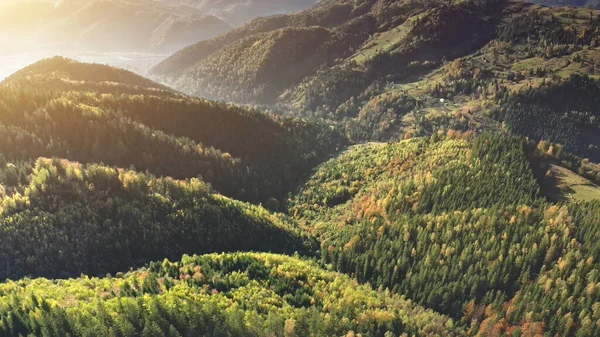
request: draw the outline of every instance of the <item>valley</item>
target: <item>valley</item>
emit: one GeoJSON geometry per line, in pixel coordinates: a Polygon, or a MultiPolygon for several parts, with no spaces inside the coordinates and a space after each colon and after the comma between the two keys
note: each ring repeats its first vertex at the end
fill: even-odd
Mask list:
{"type": "Polygon", "coordinates": [[[60,2],[0,0],[1,41],[31,36],[0,51],[0,337],[43,336],[188,337],[406,337],[410,336],[591,337],[600,335],[600,72],[600,11],[584,7],[548,6],[512,0],[332,0],[314,1],[66,0],[60,2]],[[43,31],[65,33],[45,42],[43,31]],[[20,17],[8,15],[2,8],[19,8],[20,17]]]}

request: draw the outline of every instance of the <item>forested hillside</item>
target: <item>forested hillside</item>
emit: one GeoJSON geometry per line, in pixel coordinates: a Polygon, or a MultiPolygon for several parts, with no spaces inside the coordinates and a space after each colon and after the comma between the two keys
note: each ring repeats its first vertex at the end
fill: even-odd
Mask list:
{"type": "Polygon", "coordinates": [[[183,253],[203,253],[227,251],[267,251],[310,254],[312,240],[285,217],[271,214],[263,208],[233,200],[215,193],[207,184],[195,178],[182,181],[96,164],[83,165],[62,160],[40,158],[32,166],[13,164],[0,157],[0,181],[2,185],[0,204],[0,235],[3,243],[0,249],[0,279],[28,276],[67,277],[80,274],[101,275],[120,271],[155,260],[166,258],[179,259],[183,253]]]}
{"type": "Polygon", "coordinates": [[[16,161],[55,156],[84,163],[104,163],[125,168],[132,166],[139,170],[180,179],[200,177],[223,194],[247,201],[264,202],[272,198],[281,199],[309,169],[345,142],[327,126],[288,118],[274,119],[260,112],[245,109],[228,104],[184,96],[129,72],[105,66],[83,64],[60,58],[54,58],[37,63],[6,79],[0,86],[0,116],[2,139],[0,150],[9,161],[16,161]]]}
{"type": "Polygon", "coordinates": [[[182,90],[204,96],[261,103],[283,102],[304,105],[297,108],[315,110],[324,106],[322,100],[330,100],[333,105],[326,106],[334,110],[352,96],[357,96],[373,83],[406,77],[411,73],[419,72],[421,62],[427,61],[425,69],[437,66],[443,58],[449,59],[471,53],[491,39],[501,18],[503,10],[509,4],[503,1],[467,1],[440,5],[433,1],[411,2],[329,0],[322,2],[312,8],[297,14],[276,16],[255,20],[248,24],[216,38],[182,50],[155,67],[153,72],[158,76],[164,76],[182,90]],[[229,68],[241,74],[236,77],[215,71],[229,68]],[[298,51],[310,53],[310,57],[303,57],[298,51]],[[284,97],[279,97],[287,90],[293,90],[284,97]],[[293,54],[297,58],[290,58],[286,53],[293,54]],[[239,57],[224,57],[237,54],[239,57]]]}
{"type": "Polygon", "coordinates": [[[490,336],[510,335],[525,336],[594,336],[600,333],[598,310],[599,301],[597,252],[599,202],[555,204],[546,201],[538,186],[539,177],[531,166],[548,156],[541,149],[523,139],[489,134],[475,137],[452,130],[448,134],[402,141],[391,145],[369,145],[354,149],[321,165],[300,191],[290,200],[290,213],[310,229],[321,240],[321,262],[377,286],[382,286],[457,320],[467,331],[467,335],[490,336]]]}
{"type": "Polygon", "coordinates": [[[551,162],[570,172],[577,157],[558,151],[558,145],[502,135],[452,131],[390,144],[376,143],[355,146],[319,166],[302,187],[287,200],[288,217],[218,195],[199,179],[180,181],[97,164],[84,165],[57,159],[38,159],[35,163],[9,162],[0,156],[0,179],[4,188],[0,211],[2,277],[18,278],[23,275],[61,277],[79,274],[115,276],[62,280],[28,279],[0,284],[0,331],[9,337],[27,333],[61,336],[68,332],[74,335],[238,336],[289,335],[392,336],[410,335],[427,336],[490,336],[507,334],[519,336],[595,336],[599,332],[597,304],[600,300],[597,265],[600,202],[548,202],[543,186],[549,177],[535,168],[542,162],[551,162]],[[130,267],[187,254],[256,249],[308,256],[316,254],[321,268],[334,269],[350,276],[325,271],[303,259],[263,254],[237,254],[184,257],[181,262],[153,262],[138,270],[125,273],[130,267]]]}
{"type": "Polygon", "coordinates": [[[329,0],[296,14],[274,16],[255,20],[220,36],[183,49],[153,68],[153,77],[185,92],[207,97],[261,105],[275,112],[323,119],[343,130],[347,137],[356,142],[371,140],[380,141],[432,134],[438,130],[508,131],[563,144],[570,152],[599,161],[600,155],[594,140],[599,136],[596,122],[599,112],[597,103],[600,29],[600,12],[590,9],[567,7],[547,7],[510,0],[479,0],[440,2],[435,1],[329,0]]]}
{"type": "Polygon", "coordinates": [[[25,280],[0,284],[0,336],[42,335],[47,336],[244,336],[415,336],[460,336],[461,332],[448,317],[423,308],[402,297],[382,291],[376,291],[341,274],[323,270],[314,264],[292,257],[268,254],[242,253],[183,257],[179,262],[154,262],[147,268],[104,278],[83,278],[53,281],[44,279],[25,280]]]}
{"type": "MultiPolygon", "coordinates": [[[[324,0],[301,12],[261,18],[179,51],[153,69],[154,81],[120,69],[57,57],[37,62],[0,82],[0,336],[147,336],[388,337],[431,336],[582,337],[600,336],[600,95],[600,11],[571,7],[548,7],[511,0],[324,0]]],[[[162,1],[184,12],[211,5],[236,13],[235,1],[162,1]]],[[[56,6],[76,6],[82,2],[70,0],[56,6]]]]}

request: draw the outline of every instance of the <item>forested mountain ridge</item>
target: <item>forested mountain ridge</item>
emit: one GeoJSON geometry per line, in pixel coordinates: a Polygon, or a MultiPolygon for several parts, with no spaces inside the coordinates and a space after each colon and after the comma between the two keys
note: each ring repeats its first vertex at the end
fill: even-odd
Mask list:
{"type": "Polygon", "coordinates": [[[129,71],[99,64],[90,64],[82,63],[62,57],[53,57],[55,58],[41,60],[22,69],[0,82],[3,87],[19,87],[24,88],[29,91],[35,90],[48,92],[57,91],[67,91],[74,87],[94,84],[99,85],[103,83],[116,85],[145,88],[153,90],[160,90],[165,94],[174,93],[172,89],[151,80],[144,78],[129,71]]]}
{"type": "Polygon", "coordinates": [[[494,131],[504,129],[530,137],[564,144],[568,150],[597,161],[600,157],[596,145],[598,108],[593,99],[599,87],[597,70],[600,12],[590,9],[567,7],[547,7],[515,1],[499,0],[490,1],[472,0],[440,3],[436,1],[330,0],[298,13],[258,19],[213,39],[185,48],[154,67],[153,77],[185,92],[207,97],[261,105],[280,113],[321,118],[344,129],[346,136],[356,142],[425,135],[450,128],[455,130],[494,131]],[[574,95],[565,96],[560,105],[549,104],[557,91],[586,83],[585,98],[573,99],[574,95]],[[527,114],[522,114],[519,105],[528,104],[527,114]]]}
{"type": "Polygon", "coordinates": [[[23,275],[68,276],[81,272],[96,276],[110,271],[114,276],[62,280],[28,279],[0,284],[0,331],[8,337],[26,333],[60,336],[69,331],[76,336],[118,334],[184,336],[291,335],[400,336],[404,333],[420,336],[489,336],[507,334],[522,336],[594,336],[598,333],[599,271],[595,258],[599,252],[597,222],[600,217],[600,202],[547,202],[540,185],[546,176],[534,169],[536,161],[554,160],[567,167],[571,157],[557,150],[558,144],[535,143],[523,138],[491,134],[477,135],[452,131],[390,144],[376,143],[354,147],[318,167],[310,179],[287,201],[289,217],[218,195],[197,178],[180,181],[97,164],[82,165],[58,159],[40,159],[32,166],[26,163],[8,163],[0,156],[0,175],[5,189],[0,208],[2,277],[23,275]],[[320,256],[320,266],[349,274],[379,290],[374,292],[343,275],[325,271],[302,259],[253,253],[183,257],[182,262],[153,262],[139,270],[115,274],[151,260],[178,259],[181,254],[249,249],[320,256]]]}
{"type": "Polygon", "coordinates": [[[8,162],[0,155],[0,177],[2,184],[0,195],[0,233],[3,243],[0,253],[0,279],[30,276],[63,277],[84,274],[97,276],[120,271],[163,258],[178,259],[182,254],[230,251],[270,251],[290,254],[296,252],[311,254],[313,240],[290,220],[282,215],[272,214],[261,207],[243,203],[217,194],[205,183],[196,178],[180,181],[98,164],[83,165],[58,159],[39,158],[32,166],[8,162]]]}
{"type": "Polygon", "coordinates": [[[371,0],[328,0],[300,13],[263,18],[185,49],[155,68],[156,74],[169,75],[180,91],[123,70],[96,64],[85,64],[58,57],[37,62],[0,83],[0,336],[156,336],[379,337],[440,336],[583,337],[600,335],[600,154],[599,150],[600,84],[596,61],[600,59],[600,14],[590,9],[542,6],[506,0],[417,1],[371,0]],[[243,106],[186,95],[189,91],[251,104],[243,106]],[[248,108],[254,104],[269,111],[248,108]]]}
{"type": "MultiPolygon", "coordinates": [[[[299,72],[295,81],[279,89],[276,85],[250,94],[248,99],[264,102],[274,99],[292,84],[297,85],[304,76],[312,76],[318,68],[337,68],[369,41],[374,34],[394,30],[397,41],[390,41],[384,52],[390,52],[399,48],[405,53],[417,54],[415,49],[431,48],[421,51],[436,53],[439,48],[448,58],[467,53],[479,44],[487,42],[495,29],[498,14],[506,4],[501,1],[489,1],[482,3],[476,1],[440,6],[434,1],[424,1],[410,4],[402,2],[372,1],[330,1],[319,2],[315,7],[296,14],[275,16],[255,20],[248,24],[209,41],[205,41],[182,50],[155,67],[155,74],[177,75],[187,72],[189,83],[183,77],[175,84],[199,94],[205,93],[217,97],[238,99],[249,90],[242,87],[239,94],[236,90],[229,98],[215,90],[238,83],[236,78],[225,78],[223,84],[217,85],[210,83],[198,86],[196,82],[206,76],[217,75],[211,68],[233,67],[247,73],[250,78],[267,66],[284,69],[288,67],[299,72]],[[316,40],[310,47],[316,55],[306,61],[301,57],[287,60],[285,48],[279,48],[278,40],[293,45],[296,51],[306,48],[301,41],[309,38],[314,27],[320,27],[328,32],[324,38],[316,40]],[[233,48],[241,49],[249,54],[242,58],[224,59],[220,55],[233,48]],[[284,35],[291,30],[299,30],[296,35],[284,35]],[[446,17],[443,21],[446,27],[439,26],[441,16],[446,17]],[[421,26],[416,27],[416,18],[421,19],[421,26]],[[413,32],[405,37],[405,28],[413,32]],[[263,61],[265,55],[272,57],[263,61]],[[475,33],[467,32],[468,27],[475,33]],[[457,31],[450,34],[451,28],[457,31]],[[459,29],[465,29],[464,34],[459,29]],[[458,36],[464,37],[459,41],[458,36]]],[[[266,78],[252,85],[268,85],[271,79],[266,78]]],[[[241,77],[239,83],[243,83],[246,78],[241,77]]],[[[222,80],[217,76],[216,81],[222,80]]]]}
{"type": "Polygon", "coordinates": [[[218,191],[226,195],[249,201],[264,202],[273,197],[280,200],[311,167],[345,142],[327,126],[290,119],[275,119],[260,112],[241,108],[233,105],[184,96],[129,72],[106,66],[83,64],[66,59],[54,58],[37,63],[9,77],[0,86],[2,104],[0,118],[4,142],[0,146],[2,152],[9,161],[16,161],[55,156],[85,163],[101,162],[122,167],[134,166],[139,170],[180,179],[201,177],[218,191]]]}

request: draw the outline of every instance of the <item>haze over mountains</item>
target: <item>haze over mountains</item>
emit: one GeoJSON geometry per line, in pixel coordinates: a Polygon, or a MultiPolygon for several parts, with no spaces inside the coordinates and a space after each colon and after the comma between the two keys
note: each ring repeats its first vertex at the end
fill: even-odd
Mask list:
{"type": "Polygon", "coordinates": [[[82,61],[105,63],[129,69],[143,74],[152,66],[176,50],[205,39],[211,38],[253,18],[281,12],[289,12],[309,7],[313,3],[297,1],[273,5],[267,2],[202,2],[134,0],[1,0],[0,5],[0,58],[8,68],[0,70],[0,79],[15,71],[40,59],[59,55],[77,58],[82,61]]]}
{"type": "Polygon", "coordinates": [[[28,43],[70,48],[94,49],[101,51],[169,51],[196,41],[215,36],[232,27],[214,16],[197,13],[188,13],[166,6],[162,6],[155,2],[142,0],[121,1],[103,0],[66,0],[58,2],[41,0],[39,1],[13,1],[2,3],[0,10],[0,23],[3,35],[10,33],[21,37],[26,36],[32,39],[28,43]]]}
{"type": "MultiPolygon", "coordinates": [[[[148,78],[120,68],[59,57],[40,59],[0,81],[0,336],[38,336],[375,337],[428,336],[593,337],[600,333],[600,11],[579,7],[549,7],[512,0],[325,0],[297,13],[261,17],[184,48],[154,66],[148,78]]],[[[247,4],[265,4],[265,9],[280,11],[272,2],[166,1],[146,8],[143,2],[120,2],[115,6],[139,6],[136,14],[170,9],[181,16],[210,15],[233,26],[247,4]]],[[[113,18],[98,22],[99,31],[116,32],[128,38],[122,22],[113,18]]],[[[65,22],[79,27],[96,16],[80,13],[65,22]]],[[[311,5],[281,1],[282,7],[311,5]]],[[[109,55],[122,58],[130,54],[118,50],[109,55]]],[[[131,53],[150,57],[157,51],[131,53]]]]}
{"type": "Polygon", "coordinates": [[[299,11],[310,7],[319,1],[315,0],[216,0],[158,0],[163,3],[184,8],[191,8],[196,10],[201,13],[206,13],[214,15],[235,26],[243,24],[255,18],[277,14],[282,14],[299,11]]]}
{"type": "MultiPolygon", "coordinates": [[[[199,41],[213,37],[235,26],[257,17],[280,13],[292,12],[309,7],[314,3],[307,1],[297,1],[274,4],[268,1],[245,2],[241,1],[203,1],[105,0],[3,0],[0,4],[0,29],[5,38],[9,33],[17,43],[19,38],[26,37],[31,40],[20,44],[21,48],[26,47],[25,43],[40,45],[53,45],[71,48],[83,48],[104,51],[151,51],[158,52],[173,51],[199,41]]],[[[19,48],[9,44],[9,48],[19,48]]]]}

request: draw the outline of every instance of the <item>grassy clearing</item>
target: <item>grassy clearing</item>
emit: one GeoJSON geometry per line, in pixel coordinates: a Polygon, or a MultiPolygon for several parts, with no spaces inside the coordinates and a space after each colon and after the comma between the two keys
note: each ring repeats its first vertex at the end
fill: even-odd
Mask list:
{"type": "Polygon", "coordinates": [[[421,14],[408,18],[403,24],[383,33],[378,33],[365,42],[363,46],[353,55],[348,60],[359,62],[357,63],[363,62],[373,56],[378,52],[390,52],[398,47],[409,32],[413,25],[414,21],[426,14],[421,14]]]}
{"type": "Polygon", "coordinates": [[[600,187],[584,177],[562,166],[557,162],[545,159],[542,159],[538,164],[540,169],[545,171],[544,183],[547,195],[554,200],[564,200],[587,201],[596,199],[600,200],[600,187]]]}

